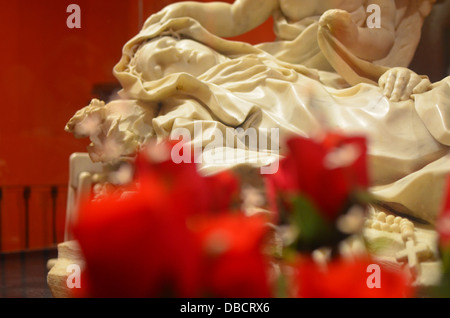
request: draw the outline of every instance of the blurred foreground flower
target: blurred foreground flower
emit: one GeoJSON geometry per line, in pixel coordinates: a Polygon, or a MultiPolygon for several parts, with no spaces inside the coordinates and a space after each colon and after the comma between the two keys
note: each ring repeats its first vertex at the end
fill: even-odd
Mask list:
{"type": "MultiPolygon", "coordinates": [[[[446,191],[444,197],[443,207],[437,221],[437,229],[439,234],[440,240],[440,245],[442,249],[450,251],[450,175],[447,180],[446,191]]],[[[450,270],[450,263],[449,266],[446,270],[450,270]]]]}
{"type": "Polygon", "coordinates": [[[97,202],[93,202],[82,207],[73,229],[86,261],[85,282],[82,296],[89,297],[200,297],[204,296],[227,297],[270,297],[267,275],[268,262],[263,253],[263,243],[267,228],[264,219],[257,217],[245,217],[239,212],[229,213],[237,188],[237,181],[228,173],[210,177],[203,177],[198,174],[194,164],[174,164],[168,155],[170,148],[165,143],[143,151],[139,156],[136,163],[138,183],[135,190],[123,198],[111,196],[97,202]]]}
{"type": "MultiPolygon", "coordinates": [[[[363,207],[365,202],[359,202],[361,195],[365,193],[368,185],[368,178],[366,158],[366,139],[361,137],[347,137],[330,133],[320,142],[300,137],[291,138],[287,143],[289,152],[285,158],[280,161],[280,169],[276,174],[267,176],[268,198],[273,210],[278,212],[281,223],[289,223],[295,225],[299,233],[298,242],[298,248],[301,250],[305,249],[310,251],[323,245],[334,244],[350,233],[343,233],[336,225],[338,218],[354,206],[362,205],[360,216],[362,222],[364,211],[363,207]]],[[[353,226],[343,225],[348,229],[353,226]]]]}
{"type": "Polygon", "coordinates": [[[195,295],[199,266],[200,252],[193,238],[188,232],[183,223],[184,219],[179,211],[173,211],[167,205],[169,196],[156,185],[153,189],[146,188],[146,193],[142,192],[131,195],[124,199],[109,197],[100,201],[93,202],[82,208],[73,230],[82,250],[86,263],[86,270],[84,279],[87,283],[89,289],[84,296],[93,297],[151,297],[176,295],[183,296],[195,295]]]}
{"type": "Polygon", "coordinates": [[[218,212],[232,208],[238,203],[239,197],[239,182],[231,172],[224,172],[211,176],[206,177],[199,174],[195,163],[186,163],[176,164],[171,159],[172,144],[168,143],[161,143],[159,144],[151,144],[138,154],[136,161],[136,180],[143,189],[150,182],[155,182],[164,186],[172,197],[170,204],[176,205],[172,208],[181,210],[187,215],[192,214],[218,212]]]}
{"type": "Polygon", "coordinates": [[[204,218],[192,226],[201,245],[202,255],[205,267],[202,275],[203,285],[209,288],[208,294],[217,297],[234,297],[238,298],[247,297],[266,298],[271,296],[271,292],[268,279],[269,259],[263,252],[263,248],[268,233],[265,219],[257,216],[250,217],[240,214],[226,214],[216,217],[204,218]]]}
{"type": "Polygon", "coordinates": [[[342,212],[352,192],[359,190],[366,190],[368,183],[366,148],[366,139],[361,137],[347,137],[330,133],[320,142],[300,137],[291,138],[287,143],[289,150],[288,155],[280,161],[280,168],[277,174],[269,175],[269,181],[274,192],[281,192],[292,196],[300,194],[310,201],[326,219],[333,220],[342,212]]]}

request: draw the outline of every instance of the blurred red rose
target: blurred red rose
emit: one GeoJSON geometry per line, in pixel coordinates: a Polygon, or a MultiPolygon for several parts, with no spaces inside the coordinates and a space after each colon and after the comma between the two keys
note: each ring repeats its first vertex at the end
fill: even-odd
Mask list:
{"type": "Polygon", "coordinates": [[[247,217],[240,213],[226,213],[185,218],[183,213],[174,213],[167,208],[169,198],[162,192],[156,190],[151,193],[140,193],[119,201],[111,198],[89,204],[82,209],[77,222],[74,227],[74,232],[82,250],[86,263],[86,269],[83,275],[83,296],[88,297],[200,297],[204,296],[225,297],[270,297],[271,293],[268,278],[269,260],[263,253],[264,239],[268,229],[264,219],[259,217],[247,217]]]}
{"type": "Polygon", "coordinates": [[[276,197],[279,193],[286,195],[303,195],[309,199],[323,216],[329,220],[334,220],[345,206],[352,192],[359,189],[365,190],[368,185],[368,179],[366,157],[366,140],[362,137],[347,137],[330,133],[320,142],[300,137],[291,138],[287,143],[289,152],[285,158],[281,160],[278,172],[273,175],[268,175],[268,190],[272,208],[276,209],[276,197]]]}
{"type": "Polygon", "coordinates": [[[172,144],[168,143],[162,143],[160,144],[151,144],[139,154],[136,160],[136,179],[139,183],[144,184],[149,180],[155,179],[169,190],[173,198],[172,204],[176,205],[178,209],[184,210],[188,214],[208,213],[217,212],[230,209],[232,205],[239,197],[239,185],[237,179],[232,173],[227,171],[207,177],[199,174],[195,163],[176,163],[171,160],[171,150],[172,144]]]}
{"type": "Polygon", "coordinates": [[[193,227],[204,253],[204,260],[203,283],[206,288],[207,294],[214,297],[253,298],[266,298],[272,296],[268,278],[269,262],[268,257],[263,253],[265,241],[268,230],[265,218],[257,216],[250,217],[240,214],[228,214],[200,220],[193,227]]]}
{"type": "Polygon", "coordinates": [[[377,264],[369,259],[357,259],[352,261],[340,259],[336,259],[329,263],[326,270],[320,267],[310,259],[301,261],[297,268],[297,280],[298,284],[297,297],[306,298],[397,298],[412,297],[414,290],[403,273],[388,270],[381,266],[377,265],[379,270],[379,288],[370,284],[374,282],[374,269],[368,266],[377,264]]]}
{"type": "Polygon", "coordinates": [[[186,228],[184,215],[178,211],[170,209],[170,201],[174,199],[156,184],[150,190],[147,184],[146,192],[140,192],[121,200],[111,197],[98,202],[94,202],[82,208],[73,229],[75,236],[81,247],[86,263],[86,274],[90,288],[87,294],[93,297],[148,297],[169,296],[192,297],[198,295],[197,284],[199,277],[199,270],[200,252],[197,244],[186,228]]]}

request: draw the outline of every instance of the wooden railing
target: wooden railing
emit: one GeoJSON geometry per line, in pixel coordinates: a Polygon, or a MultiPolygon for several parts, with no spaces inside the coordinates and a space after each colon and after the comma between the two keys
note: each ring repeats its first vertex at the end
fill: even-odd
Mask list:
{"type": "Polygon", "coordinates": [[[28,185],[23,186],[0,186],[0,252],[24,251],[41,249],[51,247],[63,241],[64,237],[65,220],[65,216],[67,196],[67,185],[28,185]]]}

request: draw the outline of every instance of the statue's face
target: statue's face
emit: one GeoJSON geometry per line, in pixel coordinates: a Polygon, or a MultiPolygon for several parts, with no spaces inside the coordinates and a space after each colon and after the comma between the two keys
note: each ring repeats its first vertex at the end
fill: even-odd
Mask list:
{"type": "Polygon", "coordinates": [[[171,37],[162,37],[146,43],[138,49],[135,55],[135,59],[136,71],[142,74],[143,80],[155,80],[163,77],[169,74],[183,72],[188,73],[194,76],[199,76],[226,58],[204,45],[189,39],[177,40],[171,37]]]}

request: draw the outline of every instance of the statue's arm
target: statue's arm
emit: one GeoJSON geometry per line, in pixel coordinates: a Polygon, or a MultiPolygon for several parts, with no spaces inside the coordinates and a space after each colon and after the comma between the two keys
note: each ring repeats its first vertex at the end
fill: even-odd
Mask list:
{"type": "Polygon", "coordinates": [[[221,2],[214,2],[204,3],[191,1],[175,3],[166,7],[161,11],[153,15],[147,20],[146,25],[152,24],[160,22],[163,23],[172,18],[186,17],[190,17],[196,20],[209,31],[221,37],[233,37],[244,33],[258,26],[267,20],[278,6],[278,0],[237,0],[232,4],[221,2]]]}
{"type": "MultiPolygon", "coordinates": [[[[386,56],[393,46],[395,39],[395,15],[396,9],[394,1],[378,0],[367,0],[365,4],[365,8],[372,4],[380,6],[381,12],[380,16],[381,24],[380,28],[359,27],[352,20],[350,13],[342,10],[328,10],[321,18],[321,25],[329,27],[334,36],[340,40],[353,54],[362,59],[370,61],[376,61],[386,56]]],[[[367,18],[369,18],[372,13],[368,11],[367,18]]]]}

